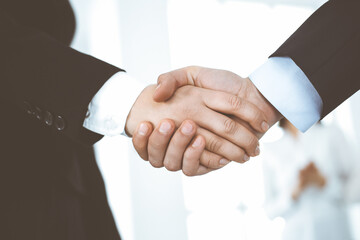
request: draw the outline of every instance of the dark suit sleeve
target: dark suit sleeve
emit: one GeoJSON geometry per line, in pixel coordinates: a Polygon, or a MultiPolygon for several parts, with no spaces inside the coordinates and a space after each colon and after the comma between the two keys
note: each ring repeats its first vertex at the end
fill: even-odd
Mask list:
{"type": "MultiPolygon", "coordinates": [[[[65,124],[65,129],[58,131],[53,131],[57,134],[64,134],[73,140],[88,144],[92,144],[99,139],[85,130],[82,126],[87,110],[88,105],[92,98],[105,82],[115,73],[122,70],[97,59],[74,50],[41,31],[20,25],[0,10],[0,96],[1,100],[19,107],[19,109],[27,106],[24,102],[30,103],[32,107],[36,107],[41,110],[42,114],[46,112],[52,113],[55,122],[60,115],[65,124]]],[[[44,124],[40,120],[37,124],[44,124]]]]}
{"type": "Polygon", "coordinates": [[[304,72],[318,92],[323,101],[323,108],[322,117],[325,116],[358,90],[360,86],[359,72],[360,66],[360,1],[354,0],[331,0],[319,8],[289,39],[271,56],[283,56],[290,57],[304,72]]]}

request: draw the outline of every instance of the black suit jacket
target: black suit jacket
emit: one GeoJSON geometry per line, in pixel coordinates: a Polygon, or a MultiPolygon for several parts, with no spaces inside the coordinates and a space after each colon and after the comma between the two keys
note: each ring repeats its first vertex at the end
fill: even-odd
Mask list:
{"type": "Polygon", "coordinates": [[[69,47],[75,27],[74,15],[67,0],[0,0],[0,132],[0,239],[8,240],[71,239],[120,239],[107,202],[104,185],[93,155],[92,145],[102,137],[85,130],[82,126],[89,102],[106,80],[115,73],[122,70],[101,61],[76,51],[69,47]]]}
{"type": "Polygon", "coordinates": [[[325,116],[353,94],[359,90],[360,86],[360,80],[358,74],[360,66],[360,1],[356,0],[330,0],[319,9],[271,56],[286,56],[291,58],[304,72],[318,92],[323,101],[323,107],[322,117],[325,116]]]}

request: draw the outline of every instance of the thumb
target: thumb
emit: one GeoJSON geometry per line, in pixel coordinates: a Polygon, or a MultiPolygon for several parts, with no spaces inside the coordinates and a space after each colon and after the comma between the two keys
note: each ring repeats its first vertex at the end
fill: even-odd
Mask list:
{"type": "Polygon", "coordinates": [[[157,87],[153,95],[153,97],[154,101],[158,102],[162,102],[167,100],[170,99],[176,90],[178,88],[181,86],[176,79],[176,78],[173,77],[171,73],[167,73],[160,75],[158,79],[157,87]]]}
{"type": "Polygon", "coordinates": [[[157,87],[153,95],[153,97],[154,101],[159,102],[165,101],[171,98],[176,90],[181,87],[187,85],[195,85],[195,79],[197,74],[199,70],[199,67],[186,67],[188,68],[184,68],[176,70],[166,73],[163,74],[158,77],[158,82],[157,87]]]}

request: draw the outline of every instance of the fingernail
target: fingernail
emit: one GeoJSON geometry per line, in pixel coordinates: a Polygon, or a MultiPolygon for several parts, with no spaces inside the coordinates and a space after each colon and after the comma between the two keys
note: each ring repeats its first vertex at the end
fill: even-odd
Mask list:
{"type": "Polygon", "coordinates": [[[171,128],[171,124],[168,123],[168,122],[165,122],[161,123],[159,130],[160,133],[166,134],[170,132],[171,128]]]}
{"type": "Polygon", "coordinates": [[[267,131],[269,128],[269,124],[268,123],[264,121],[265,122],[262,122],[261,126],[263,131],[267,131]]]}
{"type": "Polygon", "coordinates": [[[257,157],[260,153],[260,149],[258,145],[255,150],[255,154],[257,157]]]}
{"type": "Polygon", "coordinates": [[[199,147],[202,143],[202,141],[201,137],[197,137],[195,141],[193,142],[192,147],[197,148],[195,147],[199,147]]]}
{"type": "Polygon", "coordinates": [[[181,131],[184,135],[189,135],[193,132],[193,128],[192,124],[191,124],[187,122],[182,126],[181,131]]]}
{"type": "Polygon", "coordinates": [[[224,159],[224,158],[220,160],[219,163],[219,164],[223,166],[228,164],[230,161],[226,159],[224,159]]]}
{"type": "Polygon", "coordinates": [[[147,134],[148,130],[148,126],[146,124],[142,123],[141,123],[139,128],[138,133],[143,136],[145,136],[147,134]]]}
{"type": "Polygon", "coordinates": [[[244,156],[244,160],[245,162],[249,161],[250,157],[246,154],[244,156]]]}

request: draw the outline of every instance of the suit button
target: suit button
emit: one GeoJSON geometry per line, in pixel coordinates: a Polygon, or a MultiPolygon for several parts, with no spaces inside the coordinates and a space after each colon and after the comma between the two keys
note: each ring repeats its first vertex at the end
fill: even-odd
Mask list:
{"type": "Polygon", "coordinates": [[[41,121],[43,118],[42,114],[42,110],[38,107],[35,107],[34,112],[36,118],[41,121]]]}
{"type": "Polygon", "coordinates": [[[23,102],[24,106],[24,109],[27,114],[32,115],[34,114],[34,110],[32,106],[29,102],[25,101],[23,102]]]}
{"type": "Polygon", "coordinates": [[[65,121],[63,118],[64,117],[58,116],[55,119],[55,120],[54,124],[56,129],[60,131],[64,130],[66,126],[65,121]]]}
{"type": "Polygon", "coordinates": [[[50,112],[46,111],[45,110],[44,117],[44,121],[47,126],[52,126],[54,121],[53,118],[54,118],[52,114],[50,112]]]}

